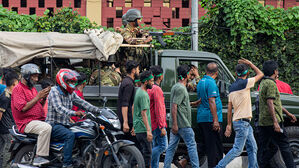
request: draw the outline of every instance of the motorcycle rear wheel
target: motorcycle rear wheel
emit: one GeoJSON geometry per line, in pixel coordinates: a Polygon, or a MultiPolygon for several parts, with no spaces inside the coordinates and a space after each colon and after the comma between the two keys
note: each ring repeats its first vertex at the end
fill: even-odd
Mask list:
{"type": "Polygon", "coordinates": [[[17,153],[14,158],[13,163],[27,164],[31,164],[33,160],[34,157],[33,156],[34,145],[25,145],[27,146],[23,146],[17,153]]]}
{"type": "MultiPolygon", "coordinates": [[[[125,146],[120,148],[117,154],[117,156],[123,168],[144,168],[145,166],[144,160],[142,155],[140,151],[134,146],[125,146]]],[[[112,155],[110,155],[108,156],[103,158],[103,161],[101,167],[104,168],[116,168],[118,167],[116,164],[112,155]]]]}

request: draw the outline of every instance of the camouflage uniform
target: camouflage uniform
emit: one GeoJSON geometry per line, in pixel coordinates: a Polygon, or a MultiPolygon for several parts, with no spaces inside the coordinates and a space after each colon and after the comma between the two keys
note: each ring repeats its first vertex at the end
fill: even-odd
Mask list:
{"type": "MultiPolygon", "coordinates": [[[[101,85],[104,86],[118,86],[122,79],[119,73],[113,70],[111,67],[106,66],[101,69],[101,85]]],[[[98,83],[98,70],[95,70],[92,74],[89,83],[89,85],[93,85],[98,83]]]]}
{"type": "MultiPolygon", "coordinates": [[[[144,52],[143,47],[127,47],[125,48],[121,48],[119,58],[118,56],[120,62],[123,61],[134,60],[138,62],[142,67],[146,66],[147,63],[148,65],[149,59],[146,53],[144,52]]],[[[131,44],[131,45],[146,44],[144,41],[144,37],[145,38],[149,35],[148,32],[144,31],[141,29],[137,27],[133,27],[129,24],[127,24],[127,26],[125,28],[121,33],[124,39],[124,43],[131,44]],[[142,38],[137,40],[136,38],[142,38]]]]}

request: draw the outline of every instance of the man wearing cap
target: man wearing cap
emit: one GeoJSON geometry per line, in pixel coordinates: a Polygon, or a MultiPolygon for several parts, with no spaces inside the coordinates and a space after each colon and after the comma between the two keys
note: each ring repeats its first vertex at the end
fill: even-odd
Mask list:
{"type": "Polygon", "coordinates": [[[151,166],[152,140],[153,136],[152,135],[151,123],[150,106],[150,101],[149,96],[147,92],[147,89],[151,89],[154,81],[152,73],[149,71],[145,71],[140,75],[141,87],[137,89],[136,94],[134,100],[134,106],[133,123],[134,129],[138,143],[139,143],[140,149],[144,158],[146,168],[150,168],[151,166]]]}
{"type": "Polygon", "coordinates": [[[263,76],[263,73],[253,64],[248,60],[242,59],[237,62],[239,63],[236,67],[236,72],[237,80],[230,86],[229,93],[228,113],[227,122],[228,123],[226,128],[225,135],[226,137],[230,137],[232,130],[232,108],[234,108],[233,123],[233,127],[236,133],[233,147],[227,154],[218,164],[215,168],[224,168],[235,158],[239,156],[242,152],[245,144],[248,155],[249,168],[258,168],[257,157],[257,145],[254,137],[253,130],[250,123],[252,116],[251,98],[250,93],[250,88],[254,87],[254,84],[260,80],[263,76]],[[247,66],[251,67],[255,71],[256,75],[255,77],[248,78],[249,74],[248,68],[247,66]]]}

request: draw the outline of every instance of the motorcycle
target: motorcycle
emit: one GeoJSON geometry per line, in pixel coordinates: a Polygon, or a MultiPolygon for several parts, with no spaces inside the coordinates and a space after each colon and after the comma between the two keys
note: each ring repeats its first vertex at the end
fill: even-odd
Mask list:
{"type": "MultiPolygon", "coordinates": [[[[140,151],[138,150],[133,142],[126,140],[118,140],[115,136],[122,134],[120,122],[117,115],[109,108],[105,107],[106,100],[104,97],[104,105],[101,109],[99,115],[88,112],[86,112],[85,120],[73,124],[69,128],[75,135],[75,141],[72,154],[72,158],[74,162],[74,167],[98,168],[122,168],[145,167],[144,159],[140,151]]],[[[20,134],[14,125],[9,131],[13,138],[12,143],[10,148],[12,167],[27,168],[32,167],[36,149],[37,135],[29,134],[20,134]]],[[[59,141],[51,140],[50,147],[50,155],[49,157],[50,163],[46,165],[42,165],[41,167],[62,167],[63,157],[63,151],[64,143],[59,141]]]]}

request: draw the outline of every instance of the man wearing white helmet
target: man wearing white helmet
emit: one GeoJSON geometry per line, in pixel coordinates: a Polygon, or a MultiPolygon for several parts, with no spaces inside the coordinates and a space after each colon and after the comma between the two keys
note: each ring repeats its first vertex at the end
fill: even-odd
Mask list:
{"type": "Polygon", "coordinates": [[[30,133],[38,135],[37,142],[36,157],[34,158],[33,165],[38,166],[49,163],[49,160],[43,158],[49,156],[49,147],[51,135],[52,126],[45,122],[45,113],[43,108],[46,98],[50,90],[50,86],[38,92],[34,86],[38,81],[38,77],[41,72],[40,71],[38,66],[34,64],[26,64],[21,67],[21,72],[22,78],[20,83],[13,89],[11,97],[11,107],[13,116],[19,132],[24,133],[30,133]]]}

